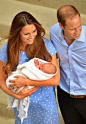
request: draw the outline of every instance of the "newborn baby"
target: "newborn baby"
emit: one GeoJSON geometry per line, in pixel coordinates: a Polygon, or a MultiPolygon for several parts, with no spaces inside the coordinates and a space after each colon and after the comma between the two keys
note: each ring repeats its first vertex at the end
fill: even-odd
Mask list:
{"type": "Polygon", "coordinates": [[[37,68],[43,72],[49,74],[55,74],[56,72],[56,68],[54,64],[50,63],[43,63],[38,60],[39,59],[34,59],[34,63],[37,68]]]}

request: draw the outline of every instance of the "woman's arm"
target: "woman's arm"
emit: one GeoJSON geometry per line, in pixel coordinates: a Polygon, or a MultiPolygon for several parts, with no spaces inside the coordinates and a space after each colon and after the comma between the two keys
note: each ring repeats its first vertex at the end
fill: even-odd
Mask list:
{"type": "Polygon", "coordinates": [[[58,63],[56,58],[56,54],[55,53],[52,57],[52,59],[51,63],[52,63],[56,66],[57,70],[57,74],[53,77],[50,79],[43,81],[37,81],[31,80],[27,78],[26,79],[20,76],[16,76],[17,79],[15,80],[11,80],[11,84],[12,82],[15,83],[10,85],[13,86],[13,85],[17,87],[21,87],[25,85],[36,86],[54,86],[59,85],[60,79],[60,72],[58,63]]]}
{"type": "Polygon", "coordinates": [[[4,73],[3,68],[5,64],[1,61],[0,62],[0,88],[6,93],[12,96],[16,96],[16,94],[15,94],[7,88],[6,83],[7,75],[4,73]]]}
{"type": "Polygon", "coordinates": [[[6,86],[6,79],[7,79],[7,75],[4,73],[3,68],[4,67],[5,63],[2,62],[2,61],[0,61],[0,87],[7,94],[9,95],[12,96],[18,99],[22,99],[30,95],[33,93],[38,89],[38,87],[35,87],[27,91],[25,91],[26,88],[23,89],[19,94],[19,95],[15,93],[13,93],[12,91],[7,88],[7,86],[6,86]],[[22,92],[24,92],[23,95],[22,92]],[[25,91],[25,92],[24,91],[25,91]]]}

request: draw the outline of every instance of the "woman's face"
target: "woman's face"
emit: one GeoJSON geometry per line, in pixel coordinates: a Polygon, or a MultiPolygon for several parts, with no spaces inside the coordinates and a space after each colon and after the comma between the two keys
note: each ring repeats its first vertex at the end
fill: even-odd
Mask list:
{"type": "Polygon", "coordinates": [[[37,29],[35,25],[33,24],[28,25],[30,24],[28,24],[26,25],[21,29],[20,34],[20,38],[24,46],[28,45],[29,44],[33,44],[34,40],[37,35],[37,29]]]}

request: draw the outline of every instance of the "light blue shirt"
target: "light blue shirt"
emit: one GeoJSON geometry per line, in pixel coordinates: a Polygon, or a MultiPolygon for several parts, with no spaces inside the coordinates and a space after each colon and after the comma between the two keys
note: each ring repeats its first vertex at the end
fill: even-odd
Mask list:
{"type": "Polygon", "coordinates": [[[50,36],[51,40],[53,43],[57,51],[57,54],[59,58],[60,64],[60,72],[61,74],[60,85],[59,85],[61,89],[62,89],[68,93],[74,95],[86,95],[86,26],[82,26],[82,30],[81,33],[80,38],[76,40],[69,46],[68,45],[65,40],[63,36],[62,30],[60,28],[58,23],[54,25],[50,28],[50,36]]]}

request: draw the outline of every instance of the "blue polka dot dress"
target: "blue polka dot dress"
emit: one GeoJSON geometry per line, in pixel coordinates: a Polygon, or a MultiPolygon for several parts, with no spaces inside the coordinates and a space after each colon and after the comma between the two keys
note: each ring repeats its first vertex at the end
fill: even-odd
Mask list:
{"type": "MultiPolygon", "coordinates": [[[[60,124],[60,121],[58,111],[58,107],[56,101],[55,91],[55,87],[53,86],[48,86],[46,87],[41,87],[35,92],[31,95],[29,96],[30,100],[30,104],[28,110],[28,117],[24,119],[22,124],[60,124]]],[[[52,43],[46,39],[44,39],[45,45],[48,51],[51,55],[52,57],[56,52],[56,51],[52,43]]],[[[0,53],[0,60],[4,62],[5,63],[6,63],[7,57],[6,51],[7,43],[1,48],[0,53]]],[[[21,51],[20,54],[20,64],[24,63],[28,61],[29,61],[29,60],[26,55],[26,52],[25,51],[21,51]]],[[[19,117],[18,116],[18,112],[16,108],[14,109],[15,117],[15,124],[21,124],[21,121],[19,117]]]]}

